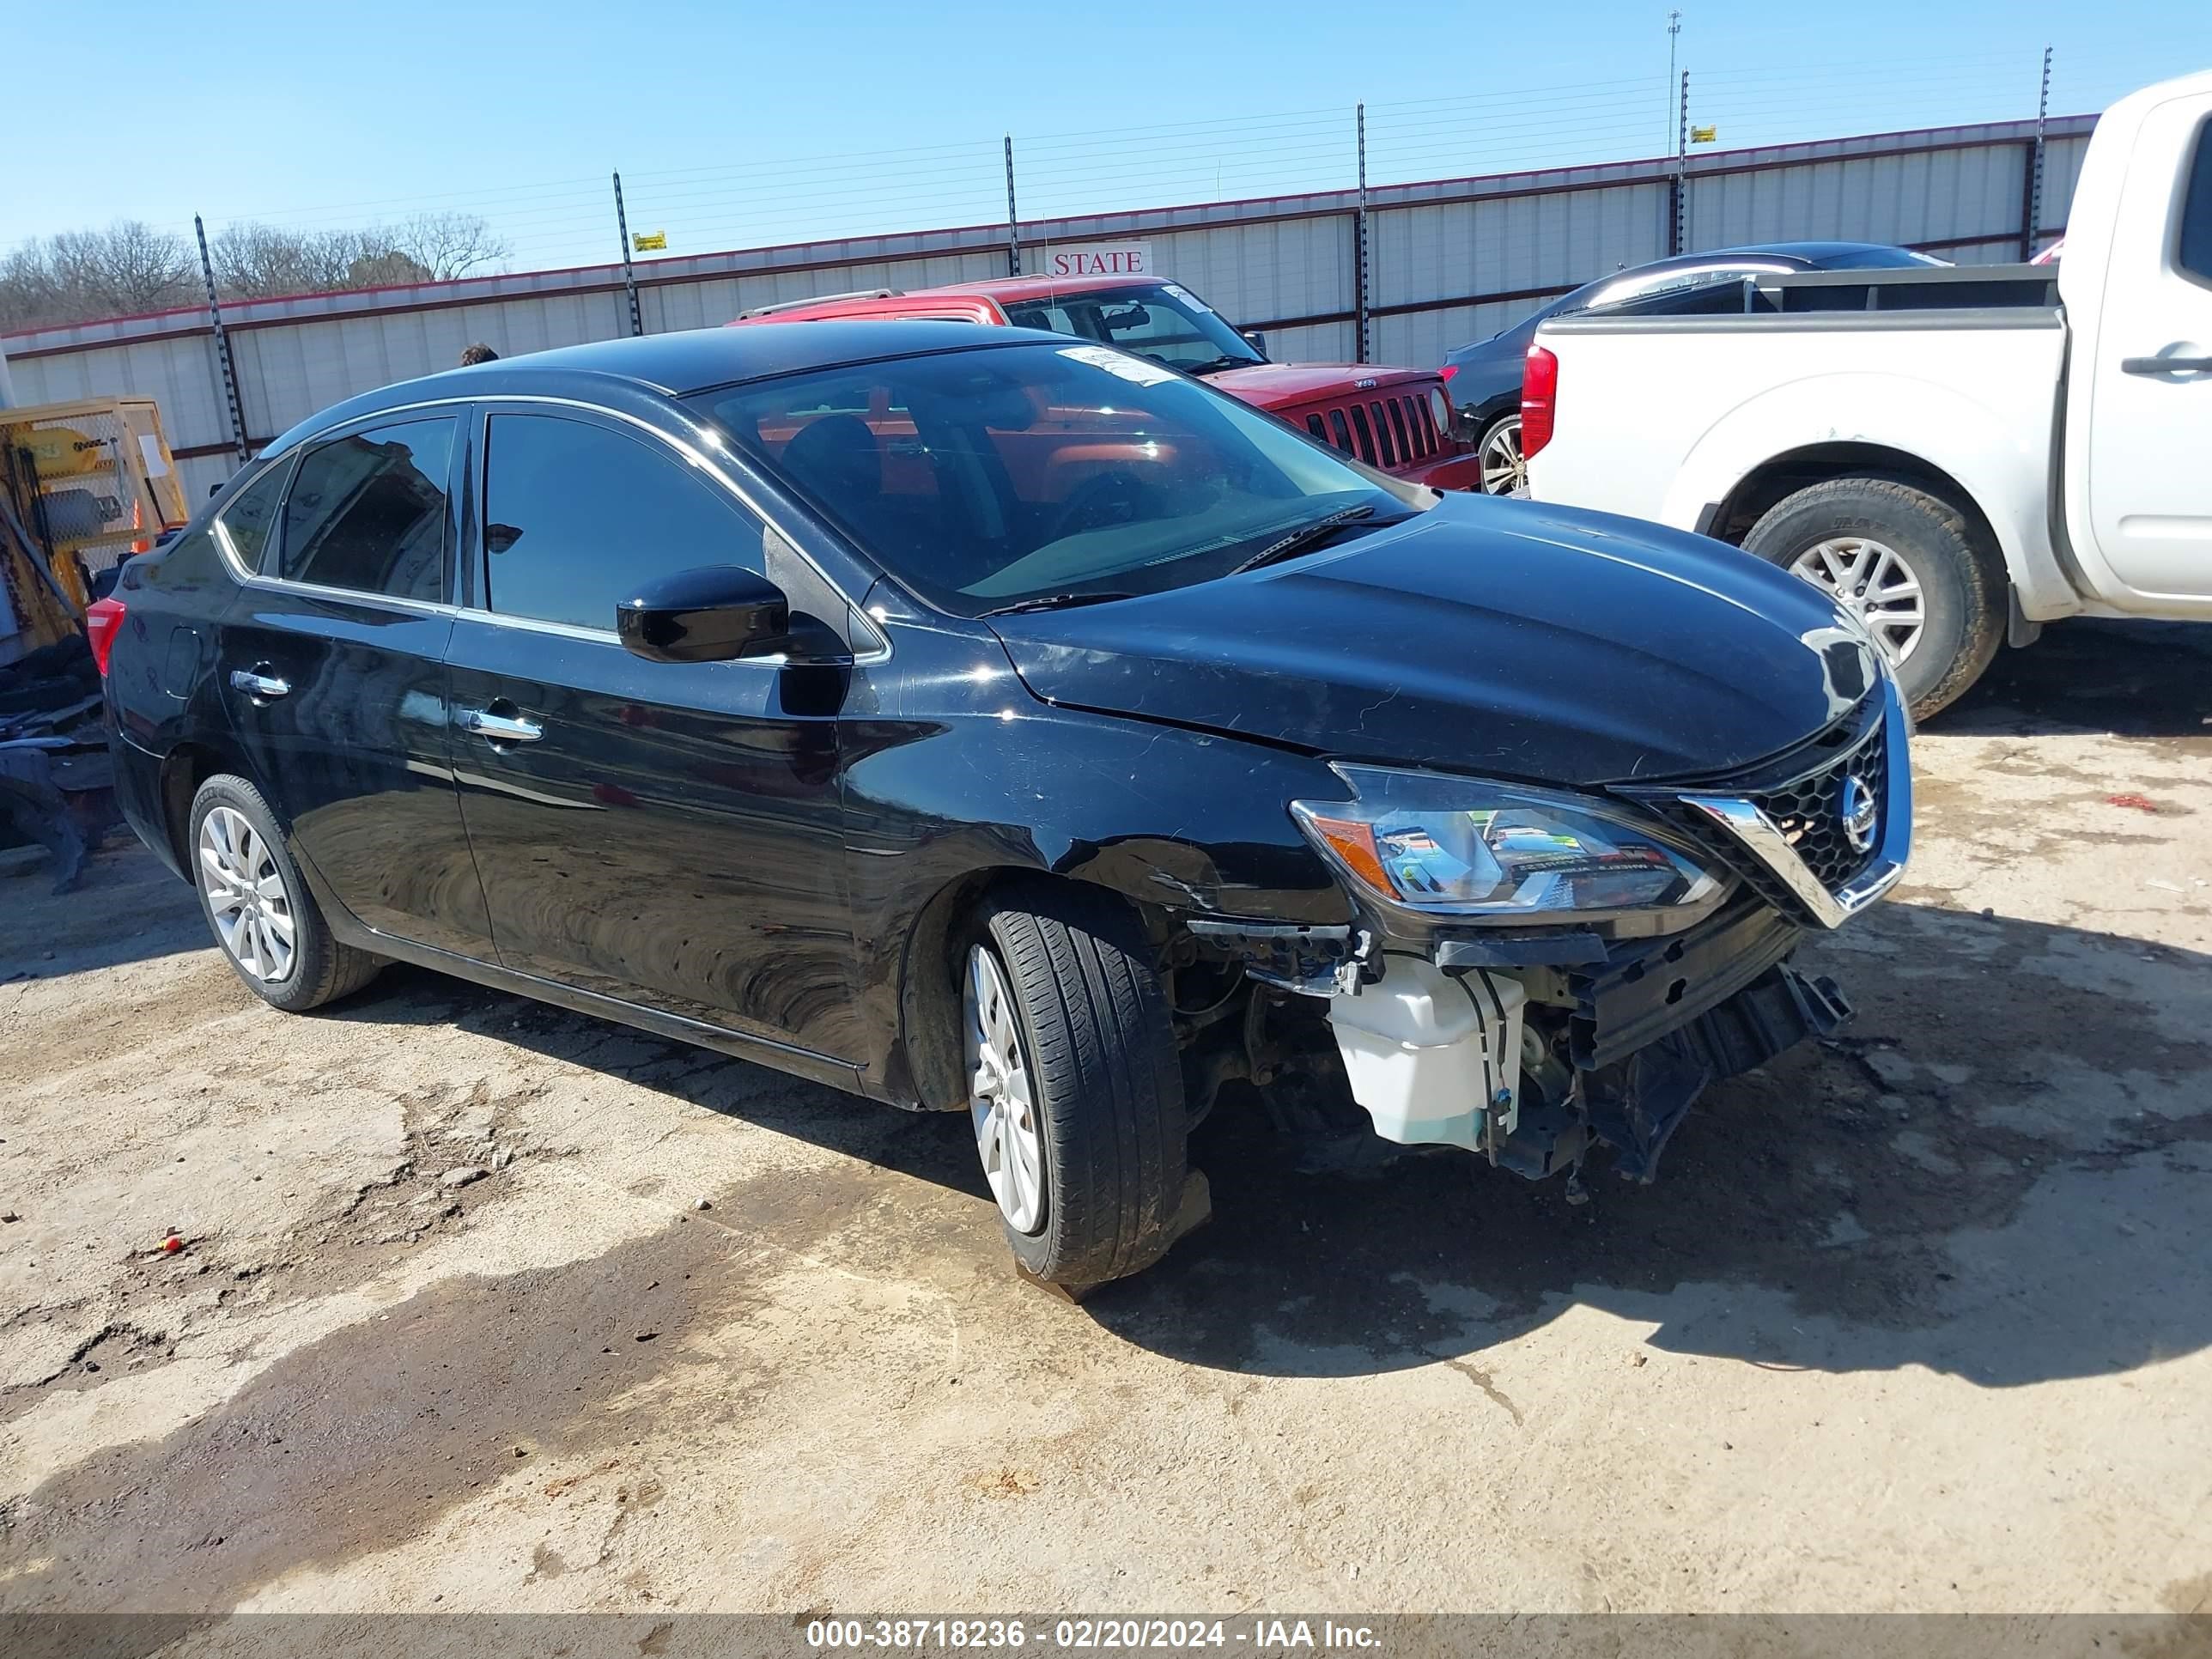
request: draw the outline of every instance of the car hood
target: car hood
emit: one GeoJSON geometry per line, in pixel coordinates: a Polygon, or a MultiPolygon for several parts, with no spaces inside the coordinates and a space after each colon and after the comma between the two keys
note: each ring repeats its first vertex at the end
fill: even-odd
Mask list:
{"type": "Polygon", "coordinates": [[[1267,363],[1218,371],[1206,377],[1210,385],[1245,402],[1270,410],[1317,400],[1341,398],[1360,392],[1439,380],[1436,371],[1364,364],[1267,363]]]}
{"type": "Polygon", "coordinates": [[[1505,499],[1452,495],[1423,514],[1273,568],[1107,605],[992,619],[1024,684],[1048,702],[1217,732],[1348,758],[1438,767],[1525,781],[1579,787],[1723,773],[1774,754],[1814,735],[1856,704],[1875,684],[1875,661],[1863,634],[1811,585],[1720,543],[1616,516],[1505,499]]]}

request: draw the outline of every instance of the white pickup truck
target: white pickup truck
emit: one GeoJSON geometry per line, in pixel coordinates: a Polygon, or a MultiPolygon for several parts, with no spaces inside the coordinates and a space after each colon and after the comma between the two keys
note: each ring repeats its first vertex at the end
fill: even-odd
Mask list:
{"type": "Polygon", "coordinates": [[[1917,714],[1934,713],[1971,686],[2003,641],[2027,644],[2045,622],[2075,615],[2212,619],[2212,71],[2137,91],[2109,108],[2095,131],[2074,196],[2063,259],[2053,266],[1770,276],[1716,291],[1705,314],[1582,317],[1546,324],[1534,337],[1524,376],[1523,443],[1534,498],[1620,513],[1721,538],[1826,587],[1857,612],[1890,657],[1917,714]]]}

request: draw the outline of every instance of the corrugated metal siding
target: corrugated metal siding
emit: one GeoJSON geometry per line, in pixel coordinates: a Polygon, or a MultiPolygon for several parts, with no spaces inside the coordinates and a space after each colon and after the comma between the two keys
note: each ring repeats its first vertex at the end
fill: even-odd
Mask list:
{"type": "Polygon", "coordinates": [[[1693,249],[1783,240],[1833,239],[1914,245],[2008,234],[2018,246],[2029,146],[2021,143],[1825,162],[1772,171],[1735,172],[1691,179],[1688,243],[1693,249]]]}
{"type": "MultiPolygon", "coordinates": [[[[1673,165],[1662,160],[1382,186],[1369,192],[1370,337],[1376,362],[1432,365],[1451,347],[1510,324],[1555,291],[1667,252],[1671,233],[1673,165]]],[[[227,308],[249,439],[264,442],[320,408],[374,386],[447,368],[475,340],[509,356],[627,333],[629,320],[619,266],[599,266],[259,301],[227,308]]],[[[1976,264],[2017,257],[2033,124],[2010,123],[1695,156],[1690,163],[1689,245],[1831,237],[1908,242],[1976,264]]],[[[1088,240],[1148,240],[1159,270],[1186,284],[1242,326],[1268,328],[1270,354],[1283,361],[1350,361],[1357,356],[1356,192],[1347,190],[1024,223],[1025,253],[1088,240]]],[[[719,325],[752,306],[867,287],[912,288],[990,277],[1005,270],[1004,230],[982,227],[658,259],[638,268],[641,317],[651,332],[719,325]]],[[[211,453],[179,458],[194,500],[232,471],[231,434],[205,315],[187,311],[42,331],[9,339],[17,398],[25,403],[130,392],[157,398],[173,449],[211,453]]],[[[2046,153],[2045,229],[2063,227],[2093,118],[2052,122],[2046,153]]]]}

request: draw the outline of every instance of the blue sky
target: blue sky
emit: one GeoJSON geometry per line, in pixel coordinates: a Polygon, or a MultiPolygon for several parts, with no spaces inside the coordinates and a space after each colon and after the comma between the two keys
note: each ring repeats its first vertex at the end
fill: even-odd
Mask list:
{"type": "MultiPolygon", "coordinates": [[[[226,7],[212,29],[187,8],[112,0],[93,11],[48,4],[16,9],[6,28],[11,61],[45,70],[9,76],[12,131],[45,135],[0,189],[0,244],[128,216],[188,230],[191,215],[308,227],[365,224],[429,208],[482,212],[507,239],[514,270],[605,260],[617,249],[606,175],[623,170],[633,229],[665,231],[672,253],[1001,218],[1005,210],[1001,135],[1014,134],[1024,216],[1347,185],[1353,177],[1352,106],[1369,104],[1370,177],[1382,182],[1662,153],[1672,135],[1664,4],[1347,6],[1285,0],[1093,3],[834,4],[380,3],[226,7]],[[145,93],[149,60],[163,89],[142,116],[114,117],[115,99],[83,94],[105,76],[120,96],[145,93]]],[[[2053,112],[2095,109],[2143,82],[2212,65],[2212,4],[2204,0],[1856,0],[1851,7],[1777,7],[1771,0],[1685,0],[1680,55],[1692,74],[1693,120],[1718,125],[1722,146],[2033,115],[2042,46],[2057,47],[2053,112]]]]}

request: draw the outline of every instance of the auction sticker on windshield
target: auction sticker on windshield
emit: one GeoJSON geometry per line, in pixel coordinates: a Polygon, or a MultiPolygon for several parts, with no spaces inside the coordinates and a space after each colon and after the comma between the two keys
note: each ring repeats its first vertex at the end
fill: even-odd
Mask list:
{"type": "Polygon", "coordinates": [[[1060,355],[1100,368],[1139,386],[1152,386],[1178,378],[1174,372],[1152,362],[1100,346],[1077,346],[1061,349],[1060,355]]]}

